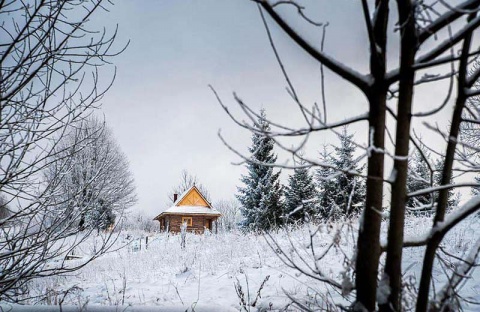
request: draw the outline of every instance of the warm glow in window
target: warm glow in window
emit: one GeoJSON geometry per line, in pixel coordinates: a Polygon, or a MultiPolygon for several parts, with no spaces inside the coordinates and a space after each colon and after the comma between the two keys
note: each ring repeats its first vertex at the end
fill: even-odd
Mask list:
{"type": "Polygon", "coordinates": [[[182,217],[182,224],[185,223],[188,225],[186,226],[192,226],[192,217],[182,217]]]}

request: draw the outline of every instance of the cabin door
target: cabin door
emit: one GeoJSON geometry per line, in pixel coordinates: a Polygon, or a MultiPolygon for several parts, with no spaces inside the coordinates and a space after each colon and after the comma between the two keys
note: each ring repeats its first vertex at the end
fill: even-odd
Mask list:
{"type": "Polygon", "coordinates": [[[212,221],[211,219],[207,219],[206,222],[206,228],[210,230],[211,232],[212,228],[212,221]]]}

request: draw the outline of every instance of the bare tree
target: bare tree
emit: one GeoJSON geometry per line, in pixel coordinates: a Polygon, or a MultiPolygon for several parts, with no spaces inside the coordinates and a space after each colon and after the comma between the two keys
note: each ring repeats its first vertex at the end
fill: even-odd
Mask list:
{"type": "Polygon", "coordinates": [[[158,222],[151,219],[152,218],[145,215],[144,213],[140,212],[127,211],[123,216],[124,220],[120,222],[122,222],[122,230],[135,230],[147,232],[151,233],[158,230],[158,222]]]}
{"type": "MultiPolygon", "coordinates": [[[[363,74],[323,51],[326,25],[312,20],[306,7],[298,1],[256,0],[274,53],[287,83],[287,90],[305,123],[304,127],[298,128],[270,120],[271,130],[261,133],[275,139],[278,146],[315,166],[326,165],[299,154],[312,132],[335,131],[340,126],[364,122],[368,124],[364,135],[369,143],[362,148],[367,159],[366,196],[358,232],[356,250],[350,259],[354,266],[354,280],[355,299],[350,307],[356,311],[375,311],[398,311],[402,310],[402,252],[405,247],[426,246],[416,305],[417,311],[425,311],[429,308],[441,310],[447,308],[441,304],[449,301],[437,301],[431,294],[433,264],[443,238],[451,229],[480,208],[480,196],[475,196],[447,218],[448,194],[452,188],[477,185],[475,182],[453,183],[451,179],[470,170],[468,159],[457,152],[468,144],[459,137],[462,123],[480,124],[477,113],[473,118],[462,118],[468,99],[480,93],[474,86],[480,75],[480,68],[473,63],[480,51],[471,41],[480,24],[480,17],[476,14],[480,7],[480,0],[457,1],[454,5],[444,1],[398,1],[378,0],[372,1],[364,0],[352,3],[357,6],[364,19],[369,49],[368,70],[363,74]],[[323,105],[302,103],[284,66],[269,29],[272,22],[297,46],[319,63],[322,77],[326,68],[364,94],[369,108],[363,113],[334,122],[326,120],[328,104],[322,96],[323,105]],[[412,128],[413,119],[423,120],[432,131],[443,138],[447,147],[443,152],[434,146],[428,147],[443,159],[441,186],[430,186],[409,194],[406,188],[410,145],[420,146],[412,128]],[[404,227],[407,199],[428,193],[437,193],[432,227],[422,239],[409,240],[404,238],[404,227]],[[447,96],[439,100],[434,109],[427,110],[421,102],[414,102],[414,92],[436,84],[447,85],[447,96]],[[284,14],[289,8],[296,12],[300,20],[313,27],[319,27],[323,34],[320,45],[311,44],[303,34],[295,30],[284,14]],[[389,218],[387,243],[382,246],[380,240],[384,192],[386,186],[392,188],[386,208],[389,218]],[[453,108],[448,131],[432,124],[430,120],[450,107],[452,102],[453,108]],[[282,144],[281,137],[297,137],[302,139],[299,146],[292,147],[282,144]],[[385,176],[385,157],[393,161],[391,175],[385,176]],[[391,18],[395,18],[395,33],[389,30],[388,25],[391,18]],[[380,264],[380,255],[386,253],[385,266],[380,264]],[[387,40],[395,41],[395,45],[387,50],[387,40]],[[387,115],[394,121],[387,124],[387,115]],[[386,140],[394,147],[389,149],[386,140]],[[387,58],[395,61],[387,63],[387,58]]],[[[235,99],[247,117],[247,122],[231,113],[213,88],[212,89],[219,102],[238,125],[256,133],[261,131],[253,126],[259,115],[235,94],[235,99]]],[[[459,296],[455,290],[457,283],[451,283],[444,294],[459,296]]],[[[323,279],[333,287],[339,287],[340,283],[327,279],[323,279]]],[[[470,255],[478,255],[478,244],[474,245],[470,255]]],[[[256,161],[237,152],[247,163],[256,161]]],[[[338,171],[349,172],[348,168],[334,168],[338,171]]],[[[462,271],[454,279],[463,279],[462,271]]]]}
{"type": "Polygon", "coordinates": [[[215,202],[213,206],[217,210],[223,215],[218,220],[218,228],[223,231],[228,232],[226,231],[231,231],[239,228],[239,224],[242,219],[240,208],[240,204],[235,198],[230,200],[222,200],[215,202]]]}
{"type": "Polygon", "coordinates": [[[0,115],[0,192],[5,198],[10,211],[9,217],[0,219],[0,300],[17,301],[28,295],[28,281],[34,278],[68,272],[78,269],[107,250],[114,237],[108,234],[102,236],[102,243],[79,264],[67,266],[66,255],[88,237],[89,231],[78,233],[78,229],[59,230],[60,224],[47,217],[52,208],[54,184],[43,180],[43,170],[58,160],[57,155],[61,152],[59,145],[68,126],[87,117],[98,103],[113,81],[115,71],[108,66],[110,57],[122,51],[113,52],[116,35],[116,30],[110,35],[105,31],[90,30],[89,19],[98,11],[105,9],[108,4],[101,0],[43,0],[39,1],[0,1],[0,115]],[[104,72],[109,77],[107,83],[101,83],[100,76],[104,72]]]}
{"type": "Polygon", "coordinates": [[[133,177],[129,169],[128,161],[115,141],[112,133],[105,123],[91,117],[71,126],[57,146],[58,151],[54,157],[58,159],[52,162],[46,171],[45,177],[48,185],[51,185],[50,191],[53,210],[52,218],[56,220],[60,215],[64,222],[80,229],[91,228],[99,230],[106,230],[115,224],[115,217],[123,215],[125,211],[137,202],[133,177]]]}
{"type": "Polygon", "coordinates": [[[180,182],[175,186],[172,189],[168,195],[169,200],[168,204],[174,203],[174,194],[180,195],[195,185],[200,191],[205,198],[210,202],[210,195],[207,188],[201,183],[196,175],[193,175],[186,170],[182,170],[180,182]]]}

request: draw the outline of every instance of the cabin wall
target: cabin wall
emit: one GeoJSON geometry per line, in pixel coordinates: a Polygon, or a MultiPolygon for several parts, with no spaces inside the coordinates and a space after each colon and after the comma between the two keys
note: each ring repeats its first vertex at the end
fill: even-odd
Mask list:
{"type": "Polygon", "coordinates": [[[173,215],[165,216],[164,223],[160,222],[161,230],[167,230],[167,223],[168,225],[168,230],[173,233],[178,233],[181,231],[182,217],[192,217],[192,225],[187,227],[187,231],[192,232],[199,234],[203,234],[205,228],[209,228],[209,230],[212,230],[213,221],[212,218],[207,217],[203,216],[173,215]]]}

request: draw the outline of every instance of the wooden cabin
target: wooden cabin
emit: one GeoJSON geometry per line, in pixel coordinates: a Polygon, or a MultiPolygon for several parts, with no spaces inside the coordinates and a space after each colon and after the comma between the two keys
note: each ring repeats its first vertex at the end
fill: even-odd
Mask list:
{"type": "Polygon", "coordinates": [[[216,221],[222,215],[217,211],[212,206],[196,186],[193,186],[179,196],[174,195],[174,205],[158,215],[153,219],[159,221],[161,231],[168,231],[174,233],[180,233],[182,223],[185,223],[188,231],[200,234],[204,233],[205,229],[212,231],[217,232],[217,226],[216,221]]]}

